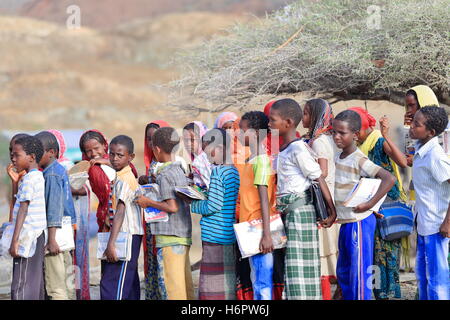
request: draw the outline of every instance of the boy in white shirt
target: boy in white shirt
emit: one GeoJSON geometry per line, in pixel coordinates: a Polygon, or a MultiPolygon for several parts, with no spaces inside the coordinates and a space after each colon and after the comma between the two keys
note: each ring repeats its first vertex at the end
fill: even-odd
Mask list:
{"type": "Polygon", "coordinates": [[[448,123],[448,118],[444,109],[434,106],[421,108],[416,114],[410,128],[410,135],[412,139],[417,139],[413,164],[413,181],[416,194],[415,219],[418,233],[416,263],[416,275],[418,282],[419,300],[450,300],[449,267],[447,260],[449,250],[450,224],[450,160],[439,144],[437,136],[444,131],[448,123]]]}

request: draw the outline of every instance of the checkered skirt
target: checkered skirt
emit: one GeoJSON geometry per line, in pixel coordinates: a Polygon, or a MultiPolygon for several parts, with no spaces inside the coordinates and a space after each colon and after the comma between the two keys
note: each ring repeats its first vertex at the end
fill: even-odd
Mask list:
{"type": "Polygon", "coordinates": [[[319,237],[316,219],[316,213],[309,191],[302,195],[290,194],[277,199],[277,208],[286,215],[285,220],[285,227],[288,240],[286,249],[285,268],[285,297],[289,300],[322,300],[320,276],[321,276],[321,269],[319,247],[319,237]]]}

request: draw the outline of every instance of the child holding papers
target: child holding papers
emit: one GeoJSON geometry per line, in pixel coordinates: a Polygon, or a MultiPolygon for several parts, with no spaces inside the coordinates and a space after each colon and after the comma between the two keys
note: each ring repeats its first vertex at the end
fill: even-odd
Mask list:
{"type": "Polygon", "coordinates": [[[144,232],[142,211],[138,205],[134,203],[136,191],[139,187],[137,180],[131,169],[130,164],[134,157],[134,145],[132,139],[127,136],[121,135],[116,137],[111,141],[109,155],[112,166],[117,173],[112,192],[112,205],[115,212],[108,243],[105,253],[107,261],[102,261],[102,273],[100,285],[101,300],[140,300],[140,284],[138,272],[138,260],[142,238],[144,232]],[[116,241],[119,235],[119,231],[127,234],[131,243],[131,253],[129,261],[119,261],[116,249],[116,241]]]}
{"type": "Polygon", "coordinates": [[[42,144],[36,137],[27,136],[16,140],[12,150],[12,162],[18,173],[24,170],[26,173],[20,181],[18,187],[18,191],[13,212],[13,219],[14,231],[9,252],[13,259],[13,275],[11,289],[11,300],[43,300],[45,295],[43,270],[45,237],[44,232],[47,226],[45,202],[45,181],[42,174],[38,169],[38,164],[41,159],[44,152],[42,144]],[[36,243],[35,252],[33,256],[26,258],[19,256],[22,235],[27,232],[34,235],[33,239],[36,243]]]}
{"type": "Polygon", "coordinates": [[[372,273],[370,267],[373,263],[374,237],[376,218],[370,209],[382,199],[392,187],[396,181],[394,176],[384,169],[376,165],[371,161],[357,148],[356,143],[361,126],[361,119],[357,112],[350,110],[346,110],[337,115],[333,123],[333,138],[338,148],[343,150],[336,158],[335,187],[335,199],[338,222],[342,224],[339,236],[339,253],[337,265],[337,277],[345,300],[370,300],[372,296],[372,289],[367,282],[372,273]],[[381,184],[373,198],[366,202],[360,204],[353,208],[344,206],[344,202],[356,183],[360,181],[361,176],[382,179],[381,184]]]}

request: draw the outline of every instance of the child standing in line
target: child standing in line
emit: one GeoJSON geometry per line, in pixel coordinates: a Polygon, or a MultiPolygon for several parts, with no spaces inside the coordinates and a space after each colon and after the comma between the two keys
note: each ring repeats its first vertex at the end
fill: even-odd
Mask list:
{"type": "Polygon", "coordinates": [[[416,194],[415,218],[418,235],[417,244],[416,269],[416,275],[418,282],[419,300],[450,300],[450,292],[449,268],[447,260],[449,249],[450,227],[450,160],[439,144],[437,138],[445,129],[448,123],[448,118],[444,109],[436,107],[424,107],[417,112],[411,124],[410,135],[412,139],[417,139],[416,150],[413,161],[413,181],[416,194]]]}
{"type": "Polygon", "coordinates": [[[183,129],[183,139],[184,145],[191,158],[192,162],[193,180],[194,184],[204,191],[208,190],[212,168],[207,156],[202,149],[202,138],[207,131],[206,127],[202,122],[198,121],[194,121],[186,125],[183,129]]]}
{"type": "MultiPolygon", "coordinates": [[[[403,190],[402,184],[402,180],[399,173],[399,166],[403,168],[407,166],[406,156],[402,153],[389,136],[389,123],[386,117],[381,118],[380,123],[380,130],[373,129],[377,121],[366,110],[360,107],[354,107],[349,109],[358,113],[361,118],[361,129],[358,135],[358,148],[373,162],[396,176],[396,182],[392,189],[388,192],[387,197],[380,209],[383,209],[383,205],[399,201],[406,201],[406,195],[403,190]]],[[[382,239],[378,222],[375,231],[374,264],[379,267],[380,273],[380,287],[373,290],[376,299],[401,298],[400,277],[400,254],[402,239],[387,241],[382,239]]],[[[382,218],[381,214],[376,216],[382,218]]]]}
{"type": "Polygon", "coordinates": [[[202,257],[200,269],[199,300],[234,300],[236,296],[235,286],[236,282],[235,265],[235,238],[234,229],[236,204],[239,188],[239,173],[233,165],[226,162],[229,158],[230,142],[228,134],[222,129],[214,129],[204,134],[203,141],[206,153],[211,162],[215,166],[212,172],[210,185],[207,200],[193,201],[191,205],[192,212],[201,214],[202,218],[200,222],[202,243],[202,257]]]}
{"type": "MultiPolygon", "coordinates": [[[[332,197],[334,196],[335,174],[335,165],[334,160],[338,150],[333,140],[331,133],[332,128],[333,112],[331,106],[326,100],[320,99],[311,99],[306,102],[303,111],[303,120],[302,118],[303,127],[308,129],[308,144],[315,153],[324,178],[332,197]]],[[[338,249],[339,224],[335,223],[329,228],[322,228],[319,224],[319,242],[321,261],[321,273],[322,295],[323,300],[332,300],[331,289],[331,284],[337,284],[336,269],[338,249]]],[[[338,287],[333,299],[339,296],[340,292],[338,287]]]]}
{"type": "Polygon", "coordinates": [[[29,136],[28,134],[20,133],[13,136],[10,141],[9,150],[11,163],[7,166],[7,173],[11,180],[11,196],[10,207],[9,222],[12,222],[13,212],[14,207],[16,199],[16,195],[18,190],[18,184],[21,179],[26,173],[26,171],[18,172],[16,171],[14,166],[12,163],[12,150],[16,140],[20,139],[21,138],[29,136]]]}
{"type": "Polygon", "coordinates": [[[270,128],[278,133],[283,139],[283,144],[280,149],[277,160],[277,208],[286,215],[285,226],[288,240],[285,261],[285,291],[287,300],[318,300],[322,299],[321,290],[321,272],[319,246],[319,238],[316,213],[309,190],[312,181],[318,181],[328,208],[329,217],[325,220],[320,222],[323,227],[330,227],[336,218],[334,206],[330,193],[322,176],[322,172],[319,165],[313,157],[305,142],[296,138],[296,129],[302,118],[302,109],[294,99],[282,99],[274,103],[270,112],[270,128]]]}
{"type": "MultiPolygon", "coordinates": [[[[268,129],[268,118],[263,112],[255,111],[244,114],[239,124],[241,132],[239,138],[243,146],[249,147],[251,153],[249,158],[245,160],[245,163],[237,163],[236,166],[239,171],[240,177],[239,204],[239,223],[250,221],[257,219],[262,219],[263,223],[263,235],[259,246],[261,253],[252,257],[248,258],[251,270],[251,280],[253,288],[253,296],[254,300],[272,300],[273,292],[273,244],[270,231],[270,216],[277,214],[275,207],[275,177],[272,170],[270,160],[262,143],[266,137],[268,129]]],[[[245,259],[242,259],[241,263],[245,263],[245,259]]]]}
{"type": "Polygon", "coordinates": [[[134,202],[136,192],[139,187],[135,175],[132,171],[130,164],[134,157],[134,144],[130,137],[124,135],[120,135],[111,140],[109,154],[111,165],[117,174],[114,182],[112,194],[112,207],[114,211],[114,217],[107,247],[105,251],[107,261],[102,261],[102,275],[100,285],[101,300],[140,300],[140,284],[138,272],[138,260],[142,238],[144,233],[143,226],[143,217],[141,208],[134,202]],[[130,261],[119,261],[117,257],[115,245],[119,232],[125,232],[131,235],[131,257],[130,261]]]}
{"type": "Polygon", "coordinates": [[[158,260],[158,272],[163,280],[162,291],[167,293],[168,300],[194,300],[194,292],[189,255],[189,250],[192,243],[192,225],[189,206],[185,201],[178,197],[175,190],[175,186],[187,186],[188,182],[180,162],[175,162],[175,151],[181,141],[174,128],[166,127],[155,131],[152,138],[152,144],[153,154],[158,162],[162,163],[156,173],[156,182],[159,186],[161,203],[142,196],[137,199],[138,204],[143,208],[152,207],[168,213],[170,219],[166,222],[151,223],[151,234],[155,236],[158,260]]]}
{"type": "Polygon", "coordinates": [[[52,300],[75,300],[75,288],[74,283],[69,283],[70,275],[67,270],[72,270],[73,260],[70,252],[66,251],[62,252],[56,240],[56,230],[62,227],[62,221],[64,216],[70,217],[72,225],[76,223],[76,216],[68,177],[65,168],[58,163],[59,146],[56,137],[48,131],[44,131],[37,134],[36,136],[41,142],[44,148],[44,154],[39,164],[43,170],[43,174],[45,181],[45,192],[47,219],[48,237],[48,242],[46,248],[46,255],[44,260],[45,266],[45,285],[48,298],[52,300]]]}
{"type": "Polygon", "coordinates": [[[372,288],[368,280],[372,275],[373,256],[376,219],[371,208],[385,195],[390,191],[396,180],[394,176],[384,169],[376,165],[371,161],[357,148],[356,143],[361,126],[361,118],[355,111],[347,110],[338,114],[333,121],[333,140],[342,151],[336,158],[335,193],[335,198],[338,220],[341,225],[339,236],[339,253],[337,265],[337,277],[345,300],[370,300],[372,296],[372,288]],[[373,198],[366,202],[360,204],[354,208],[344,207],[343,203],[355,184],[360,181],[361,176],[382,179],[381,184],[373,198]]]}
{"type": "Polygon", "coordinates": [[[42,144],[36,137],[28,136],[16,140],[12,150],[12,162],[18,173],[23,171],[27,172],[20,181],[18,187],[12,222],[15,227],[13,236],[9,252],[13,258],[13,274],[11,288],[11,300],[44,300],[45,296],[43,267],[44,263],[44,254],[45,238],[44,231],[47,227],[45,200],[45,181],[43,175],[39,170],[39,164],[44,152],[42,144]],[[34,255],[29,258],[24,258],[19,255],[19,241],[20,235],[25,232],[33,234],[36,242],[36,247],[34,255]]]}

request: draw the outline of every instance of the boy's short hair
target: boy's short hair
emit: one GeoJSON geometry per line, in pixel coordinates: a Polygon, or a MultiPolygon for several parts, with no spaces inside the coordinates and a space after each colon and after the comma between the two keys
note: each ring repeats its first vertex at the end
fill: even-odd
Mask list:
{"type": "Polygon", "coordinates": [[[36,139],[37,138],[41,141],[45,152],[49,151],[51,149],[55,150],[58,154],[59,152],[59,144],[57,138],[51,133],[47,131],[42,131],[35,135],[36,139]]]}
{"type": "Polygon", "coordinates": [[[349,128],[353,133],[357,132],[361,130],[361,119],[360,115],[356,112],[352,110],[345,110],[341,112],[335,117],[335,120],[344,121],[342,122],[347,122],[349,128]]]}
{"type": "Polygon", "coordinates": [[[174,128],[170,127],[163,127],[156,130],[152,138],[152,144],[154,147],[158,147],[162,149],[166,153],[170,154],[176,151],[175,148],[180,144],[180,138],[178,134],[174,128]]]}
{"type": "Polygon", "coordinates": [[[85,151],[84,145],[87,141],[92,140],[97,140],[100,144],[105,145],[107,144],[107,142],[103,136],[98,132],[92,130],[85,132],[80,138],[79,147],[83,154],[85,151]]]}
{"type": "Polygon", "coordinates": [[[263,112],[259,111],[251,111],[246,113],[242,116],[241,121],[243,120],[247,120],[250,128],[255,130],[259,130],[263,129],[264,130],[268,130],[269,119],[268,118],[263,112]]]}
{"type": "Polygon", "coordinates": [[[204,136],[202,138],[202,143],[204,147],[205,147],[213,143],[216,145],[223,145],[225,149],[229,148],[231,139],[227,132],[224,129],[220,128],[215,128],[206,132],[204,136]]]}
{"type": "Polygon", "coordinates": [[[36,163],[40,162],[44,154],[44,147],[41,141],[41,140],[34,136],[25,136],[27,137],[23,137],[16,140],[15,144],[21,145],[25,153],[28,155],[34,154],[36,159],[36,163]]]}
{"type": "Polygon", "coordinates": [[[134,144],[133,140],[129,136],[123,135],[118,135],[111,140],[110,145],[122,145],[126,147],[129,154],[133,154],[134,152],[134,144]]]}
{"type": "Polygon", "coordinates": [[[435,136],[437,136],[444,132],[448,124],[448,117],[446,111],[442,108],[434,105],[432,106],[428,106],[424,107],[419,110],[425,118],[425,125],[428,130],[435,130],[435,136]]]}
{"type": "Polygon", "coordinates": [[[278,111],[283,119],[292,119],[294,123],[294,126],[297,127],[301,121],[303,117],[303,113],[301,108],[299,104],[294,100],[289,98],[285,99],[278,100],[272,105],[272,109],[278,111]]]}

